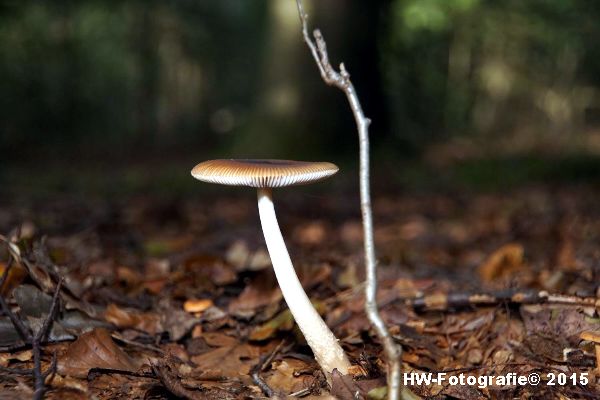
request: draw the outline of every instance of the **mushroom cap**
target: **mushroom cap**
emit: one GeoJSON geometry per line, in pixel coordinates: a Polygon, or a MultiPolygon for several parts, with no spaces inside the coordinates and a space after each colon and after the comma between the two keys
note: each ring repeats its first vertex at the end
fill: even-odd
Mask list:
{"type": "Polygon", "coordinates": [[[328,162],[309,162],[285,160],[263,159],[221,159],[202,162],[194,167],[191,172],[193,177],[204,182],[235,186],[246,186],[260,188],[272,188],[307,184],[321,180],[335,174],[339,169],[336,165],[328,162]]]}

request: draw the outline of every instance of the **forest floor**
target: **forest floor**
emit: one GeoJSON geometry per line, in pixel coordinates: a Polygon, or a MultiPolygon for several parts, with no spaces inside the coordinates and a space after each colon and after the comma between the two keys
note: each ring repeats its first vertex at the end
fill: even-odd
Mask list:
{"type": "MultiPolygon", "coordinates": [[[[290,254],[307,292],[357,367],[354,376],[335,375],[330,389],[292,320],[276,283],[263,240],[253,191],[230,191],[190,198],[130,196],[123,200],[79,199],[66,196],[27,202],[3,200],[0,209],[0,231],[11,244],[0,243],[0,272],[9,271],[0,293],[16,322],[3,310],[0,320],[0,399],[32,398],[37,347],[48,398],[77,399],[264,398],[270,389],[275,395],[307,398],[384,398],[385,368],[382,349],[364,314],[362,235],[357,196],[344,191],[332,194],[306,192],[302,187],[275,194],[276,208],[290,254]],[[55,318],[45,333],[44,320],[55,318]],[[18,331],[19,321],[31,334],[18,331]],[[39,331],[40,346],[32,340],[39,331]]],[[[593,342],[581,338],[586,332],[600,335],[600,188],[587,185],[530,185],[501,192],[427,193],[374,193],[375,234],[379,264],[379,301],[382,315],[397,342],[402,344],[404,371],[447,373],[445,382],[409,385],[421,397],[470,399],[491,398],[600,398],[600,372],[593,342]],[[450,385],[449,376],[497,376],[510,374],[541,377],[539,384],[450,385]]]]}

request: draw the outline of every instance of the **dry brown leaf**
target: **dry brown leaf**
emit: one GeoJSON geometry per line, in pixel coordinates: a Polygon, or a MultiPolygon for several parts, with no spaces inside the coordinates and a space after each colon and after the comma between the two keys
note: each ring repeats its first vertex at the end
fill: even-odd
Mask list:
{"type": "MultiPolygon", "coordinates": [[[[87,392],[88,394],[88,386],[86,382],[79,379],[74,378],[67,376],[64,377],[60,375],[56,374],[51,374],[47,380],[46,383],[52,387],[54,393],[58,389],[71,392],[72,398],[88,399],[87,392]]],[[[61,395],[60,399],[65,399],[65,397],[61,395]]]]}
{"type": "Polygon", "coordinates": [[[26,350],[24,351],[13,352],[5,353],[0,353],[0,366],[4,367],[8,366],[10,362],[14,360],[23,362],[31,360],[32,356],[32,350],[26,350]]]}
{"type": "Polygon", "coordinates": [[[131,268],[124,266],[118,266],[116,270],[117,279],[122,282],[125,282],[129,287],[133,287],[139,284],[142,280],[142,275],[137,271],[131,268]]]}
{"type": "Polygon", "coordinates": [[[104,368],[127,371],[135,371],[137,368],[137,364],[133,359],[114,343],[108,331],[103,328],[97,328],[80,336],[76,341],[70,344],[66,352],[60,359],[58,363],[58,371],[61,375],[65,375],[83,378],[87,377],[89,370],[93,368],[104,368]]]}
{"type": "Polygon", "coordinates": [[[127,310],[112,303],[107,306],[107,307],[104,313],[104,317],[106,321],[120,328],[130,328],[140,330],[146,332],[151,335],[153,335],[163,330],[160,318],[158,315],[151,313],[142,313],[131,310],[127,310]]]}
{"type": "Polygon", "coordinates": [[[288,394],[296,392],[311,386],[315,379],[314,375],[306,375],[294,376],[294,372],[308,369],[311,365],[301,360],[291,358],[287,358],[279,362],[278,362],[274,368],[273,374],[266,379],[267,383],[274,389],[288,394]]]}
{"type": "Polygon", "coordinates": [[[189,332],[199,321],[199,319],[192,315],[180,309],[180,306],[175,306],[170,300],[164,299],[159,304],[158,313],[160,314],[161,324],[164,330],[168,332],[171,340],[176,342],[189,332]]]}
{"type": "Polygon", "coordinates": [[[224,346],[197,356],[192,357],[192,361],[205,373],[217,373],[226,376],[234,377],[242,375],[248,375],[253,364],[255,364],[260,354],[260,348],[246,343],[239,343],[237,339],[231,337],[232,341],[227,339],[228,344],[224,346]]]}
{"type": "Polygon", "coordinates": [[[355,381],[353,380],[351,375],[342,375],[335,369],[332,374],[332,381],[331,394],[337,398],[343,400],[367,399],[368,393],[374,389],[385,385],[385,379],[375,379],[355,381]]]}
{"type": "Polygon", "coordinates": [[[532,335],[537,334],[548,337],[555,337],[568,340],[570,347],[576,347],[580,340],[579,335],[584,331],[591,331],[600,332],[600,320],[588,317],[582,308],[576,307],[557,305],[542,305],[525,305],[520,308],[520,313],[525,325],[528,335],[532,335]]]}
{"type": "Polygon", "coordinates": [[[362,394],[350,375],[343,375],[336,370],[334,370],[332,374],[331,394],[337,398],[341,400],[353,400],[364,399],[367,397],[363,394],[362,394]]]}
{"type": "Polygon", "coordinates": [[[255,327],[249,335],[249,339],[252,340],[259,341],[267,339],[274,335],[278,331],[282,330],[284,331],[288,331],[292,329],[294,325],[294,318],[289,310],[285,310],[279,314],[274,318],[259,326],[255,327]]]}
{"type": "Polygon", "coordinates": [[[228,335],[218,332],[205,332],[202,337],[207,344],[212,347],[222,347],[226,346],[233,347],[238,343],[238,339],[228,335]]]}
{"type": "Polygon", "coordinates": [[[234,267],[222,258],[204,254],[196,254],[189,257],[184,261],[184,269],[187,274],[192,274],[197,279],[206,280],[216,285],[224,285],[232,283],[237,279],[237,273],[234,267]]]}
{"type": "MultiPolygon", "coordinates": [[[[12,266],[5,281],[0,289],[0,295],[4,296],[17,286],[24,280],[27,275],[26,271],[21,265],[17,264],[12,266]]],[[[6,264],[0,261],[0,275],[1,277],[6,268],[6,264]]]]}
{"type": "Polygon", "coordinates": [[[327,234],[327,228],[325,224],[321,221],[313,221],[301,225],[295,228],[292,234],[293,240],[305,245],[317,245],[325,241],[327,234]]]}
{"type": "Polygon", "coordinates": [[[276,282],[274,273],[271,268],[258,273],[252,281],[247,285],[239,296],[229,304],[229,312],[238,315],[252,316],[256,311],[256,309],[280,301],[282,297],[281,293],[276,282]]]}
{"type": "Polygon", "coordinates": [[[514,243],[510,243],[505,245],[494,251],[478,269],[479,274],[482,280],[486,282],[490,282],[500,277],[505,276],[523,267],[523,263],[524,249],[522,245],[514,243]]]}

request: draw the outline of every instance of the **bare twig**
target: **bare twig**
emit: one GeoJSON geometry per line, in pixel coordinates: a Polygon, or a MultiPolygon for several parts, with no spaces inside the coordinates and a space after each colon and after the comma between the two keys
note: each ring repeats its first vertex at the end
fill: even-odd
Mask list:
{"type": "Polygon", "coordinates": [[[160,364],[154,364],[151,366],[152,370],[167,390],[171,393],[179,397],[186,399],[195,400],[203,399],[206,397],[199,393],[186,389],[181,383],[176,375],[172,373],[166,365],[158,363],[160,364]]]}
{"type": "Polygon", "coordinates": [[[573,295],[552,294],[545,291],[525,290],[510,289],[492,293],[460,293],[436,294],[413,299],[407,299],[406,303],[411,306],[417,311],[421,312],[432,311],[444,311],[456,309],[460,309],[493,306],[503,303],[523,305],[528,304],[543,304],[570,305],[600,309],[600,298],[594,297],[581,297],[573,295]]]}
{"type": "Polygon", "coordinates": [[[286,340],[282,340],[270,353],[261,357],[258,364],[254,365],[251,370],[251,376],[253,381],[263,392],[267,397],[271,398],[276,394],[274,390],[265,382],[261,375],[261,374],[271,362],[284,345],[285,341],[286,340]]]}
{"type": "Polygon", "coordinates": [[[369,161],[369,144],[368,131],[371,120],[365,116],[356,91],[351,81],[350,76],[343,63],[340,64],[339,72],[332,67],[329,61],[325,40],[318,29],[313,31],[314,43],[308,33],[308,17],[303,8],[301,0],[296,0],[302,28],[303,38],[309,48],[316,63],[322,78],[326,84],[337,87],[345,93],[356,122],[359,137],[360,157],[360,191],[363,226],[366,275],[366,285],[365,292],[366,298],[365,309],[368,317],[383,345],[387,360],[388,376],[388,399],[395,400],[400,398],[401,391],[401,362],[402,348],[395,343],[379,313],[376,300],[377,282],[375,253],[370,192],[369,161]]]}
{"type": "MultiPolygon", "coordinates": [[[[43,374],[41,370],[41,346],[48,334],[54,319],[58,307],[60,290],[63,282],[63,278],[60,278],[56,286],[49,312],[41,327],[32,338],[32,344],[34,363],[34,370],[33,370],[35,386],[34,399],[42,399],[45,391],[45,377],[48,374],[43,374]]],[[[53,366],[48,371],[52,371],[56,366],[54,361],[53,366]]]]}
{"type": "Polygon", "coordinates": [[[111,335],[112,338],[116,340],[132,346],[133,346],[160,354],[161,356],[165,356],[165,352],[161,349],[155,346],[150,345],[137,342],[134,340],[130,340],[119,334],[120,333],[113,332],[111,335]]]}
{"type": "MultiPolygon", "coordinates": [[[[30,328],[12,311],[2,296],[0,296],[0,306],[5,314],[7,315],[24,343],[31,345],[33,355],[34,367],[30,370],[13,370],[14,373],[28,372],[33,375],[34,381],[34,390],[33,399],[38,400],[42,399],[46,390],[45,379],[56,370],[56,358],[53,354],[51,365],[47,371],[43,373],[41,367],[42,345],[46,338],[51,328],[59,303],[59,295],[63,281],[61,277],[55,287],[50,309],[47,316],[39,330],[34,334],[30,328]]],[[[2,287],[7,278],[14,261],[20,261],[20,252],[17,246],[13,243],[9,241],[2,235],[0,240],[7,243],[11,257],[3,274],[0,280],[0,287],[2,287]]]]}

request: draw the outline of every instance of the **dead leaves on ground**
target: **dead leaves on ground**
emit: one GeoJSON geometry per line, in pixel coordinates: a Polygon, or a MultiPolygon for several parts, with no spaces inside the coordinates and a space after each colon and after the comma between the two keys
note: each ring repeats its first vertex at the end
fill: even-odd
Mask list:
{"type": "Polygon", "coordinates": [[[82,334],[77,340],[70,344],[63,357],[59,360],[58,367],[58,372],[61,374],[81,378],[87,377],[90,369],[97,368],[131,372],[136,371],[140,364],[132,358],[115,344],[107,330],[102,328],[97,328],[92,331],[82,334]]]}
{"type": "Polygon", "coordinates": [[[191,361],[202,367],[205,373],[212,373],[216,375],[239,378],[244,376],[248,376],[250,369],[256,363],[261,352],[261,347],[242,342],[237,338],[217,333],[207,333],[202,336],[205,342],[213,349],[199,355],[191,357],[191,361]]]}
{"type": "MultiPolygon", "coordinates": [[[[250,378],[249,371],[284,339],[291,344],[280,350],[260,373],[276,393],[351,398],[358,392],[362,398],[383,398],[385,366],[379,344],[363,313],[361,231],[359,215],[326,197],[319,215],[312,221],[304,206],[288,207],[289,215],[282,222],[294,262],[306,289],[365,376],[332,378],[334,385],[329,392],[309,351],[297,333],[273,276],[252,200],[226,200],[213,212],[190,203],[154,206],[141,198],[124,205],[81,234],[49,235],[46,250],[33,235],[21,244],[30,261],[21,274],[15,268],[0,291],[33,329],[43,316],[57,273],[66,277],[62,310],[51,333],[43,362],[46,369],[53,351],[59,356],[59,370],[51,382],[51,395],[77,394],[76,398],[167,398],[171,396],[219,398],[260,397],[260,390],[250,378]],[[167,214],[178,217],[170,224],[163,220],[167,214]]],[[[580,338],[581,331],[599,332],[598,308],[544,304],[522,306],[502,303],[448,310],[447,293],[472,293],[514,287],[598,296],[600,216],[587,193],[569,189],[559,193],[535,190],[504,195],[452,196],[426,195],[380,197],[374,205],[381,282],[378,295],[381,312],[395,338],[404,345],[403,362],[408,371],[469,371],[471,375],[513,372],[592,371],[595,364],[594,346],[580,338]],[[406,306],[406,300],[417,297],[428,300],[429,306],[424,314],[406,306]]],[[[422,396],[445,396],[463,399],[533,396],[530,388],[509,387],[485,389],[429,386],[412,388],[422,396]]],[[[29,367],[31,356],[27,349],[0,354],[0,367],[29,367]]],[[[0,318],[0,343],[8,346],[18,344],[10,322],[0,318]]],[[[560,396],[573,398],[586,391],[599,390],[597,386],[561,388],[560,396]]],[[[12,377],[0,387],[23,388],[28,382],[12,377]]],[[[55,222],[69,211],[55,207],[55,222]]],[[[44,226],[32,230],[44,233],[44,226]]]]}

